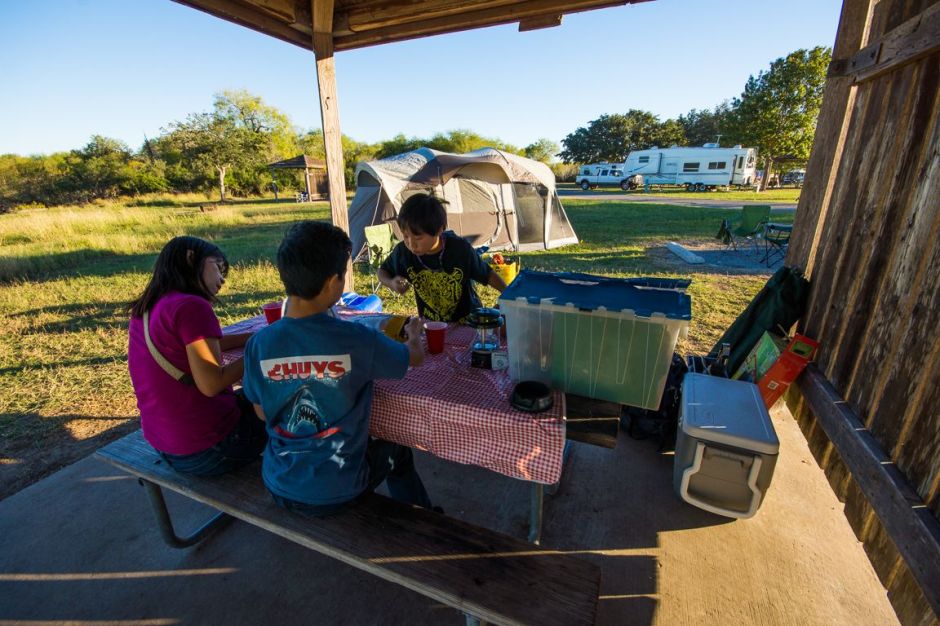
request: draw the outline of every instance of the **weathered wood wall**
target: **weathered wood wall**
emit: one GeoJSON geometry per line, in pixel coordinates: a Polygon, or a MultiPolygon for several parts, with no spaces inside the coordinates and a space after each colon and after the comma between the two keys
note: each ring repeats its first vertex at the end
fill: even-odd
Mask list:
{"type": "MultiPolygon", "coordinates": [[[[800,325],[803,332],[823,342],[817,359],[819,368],[863,422],[935,516],[940,517],[940,237],[940,53],[936,52],[939,0],[845,0],[834,52],[834,63],[798,210],[788,264],[805,268],[813,283],[809,311],[800,325]],[[922,52],[873,76],[839,63],[874,43],[896,40],[913,27],[927,33],[927,43],[902,43],[902,55],[919,45],[922,52]]],[[[787,399],[856,532],[887,590],[902,624],[940,623],[882,525],[805,403],[797,386],[787,399]]]]}

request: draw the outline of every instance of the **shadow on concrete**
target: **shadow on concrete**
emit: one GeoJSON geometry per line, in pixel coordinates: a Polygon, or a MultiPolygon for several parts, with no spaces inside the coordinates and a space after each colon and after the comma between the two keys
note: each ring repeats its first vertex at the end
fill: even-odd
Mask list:
{"type": "MultiPolygon", "coordinates": [[[[614,450],[576,443],[557,493],[546,498],[542,546],[594,562],[603,570],[596,624],[751,623],[757,610],[762,623],[896,623],[884,592],[794,421],[775,420],[782,449],[770,495],[755,518],[737,521],[718,517],[684,504],[672,491],[672,456],[658,452],[656,443],[620,437],[614,450]]],[[[0,502],[0,536],[4,539],[0,568],[0,622],[106,622],[220,624],[462,624],[462,615],[437,602],[238,520],[198,547],[177,551],[163,545],[144,493],[133,478],[93,458],[87,458],[0,502]]],[[[451,463],[418,451],[415,461],[432,497],[450,516],[521,538],[525,537],[531,485],[478,468],[451,463]]],[[[173,493],[165,494],[179,534],[188,534],[211,515],[213,510],[173,493]]]]}
{"type": "MultiPolygon", "coordinates": [[[[37,482],[63,468],[85,457],[106,444],[139,428],[139,419],[135,416],[108,416],[98,417],[83,415],[60,415],[52,418],[34,413],[15,414],[15,429],[20,432],[33,432],[30,437],[14,436],[10,433],[4,433],[0,443],[0,457],[3,461],[0,465],[0,501],[37,482]],[[73,436],[65,425],[73,419],[86,421],[99,419],[108,422],[115,422],[114,426],[91,437],[80,439],[73,436]]],[[[0,423],[6,423],[10,415],[0,415],[0,423]]]]}

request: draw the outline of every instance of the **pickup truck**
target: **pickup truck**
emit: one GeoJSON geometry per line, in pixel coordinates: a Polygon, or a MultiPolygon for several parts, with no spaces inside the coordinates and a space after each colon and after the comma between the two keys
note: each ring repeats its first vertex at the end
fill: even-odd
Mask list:
{"type": "Polygon", "coordinates": [[[585,191],[602,186],[619,186],[622,190],[635,189],[637,185],[635,178],[625,175],[622,164],[600,163],[602,164],[585,165],[580,167],[575,182],[585,191]]]}

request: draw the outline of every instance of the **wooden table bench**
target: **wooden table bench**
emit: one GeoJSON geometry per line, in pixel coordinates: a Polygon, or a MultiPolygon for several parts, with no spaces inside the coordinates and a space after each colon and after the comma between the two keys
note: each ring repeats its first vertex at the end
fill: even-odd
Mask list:
{"type": "Polygon", "coordinates": [[[138,477],[147,490],[164,537],[173,547],[192,546],[235,517],[299,544],[417,592],[466,613],[469,622],[483,621],[501,624],[593,624],[599,591],[600,571],[594,564],[430,511],[408,505],[374,494],[336,516],[316,519],[294,514],[275,505],[261,482],[259,463],[225,476],[205,478],[182,475],[169,468],[138,431],[97,450],[96,457],[138,477]],[[166,488],[219,510],[220,514],[189,538],[176,537],[160,488],[166,488]]]}

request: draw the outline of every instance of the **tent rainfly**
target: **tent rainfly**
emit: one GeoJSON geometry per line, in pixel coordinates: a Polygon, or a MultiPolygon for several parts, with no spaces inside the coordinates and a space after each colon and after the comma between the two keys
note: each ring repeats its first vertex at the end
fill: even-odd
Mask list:
{"type": "Polygon", "coordinates": [[[395,220],[404,200],[418,192],[431,192],[446,201],[448,228],[471,242],[475,247],[486,246],[493,250],[510,249],[522,251],[552,248],[579,242],[558,197],[553,172],[543,163],[491,148],[486,148],[463,154],[454,154],[422,148],[372,162],[360,162],[356,169],[357,190],[349,209],[349,231],[355,255],[365,244],[364,227],[389,222],[398,237],[402,236],[395,220]]]}

